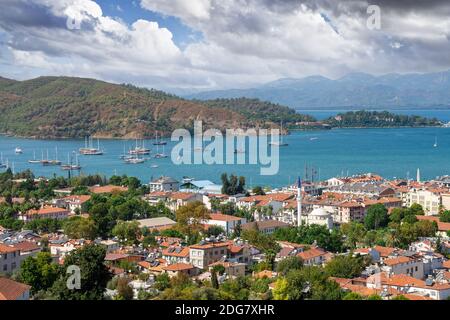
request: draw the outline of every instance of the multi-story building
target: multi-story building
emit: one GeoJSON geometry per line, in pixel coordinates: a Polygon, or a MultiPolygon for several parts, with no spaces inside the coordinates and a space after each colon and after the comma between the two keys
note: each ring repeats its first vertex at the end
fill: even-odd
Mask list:
{"type": "Polygon", "coordinates": [[[174,192],[179,190],[179,182],[176,180],[170,177],[162,176],[150,182],[149,185],[150,192],[174,192]]]}
{"type": "Polygon", "coordinates": [[[190,262],[193,266],[201,269],[205,269],[211,264],[227,257],[229,242],[207,242],[209,243],[200,242],[200,244],[189,246],[189,256],[190,262]]]}
{"type": "Polygon", "coordinates": [[[59,208],[50,206],[46,206],[39,209],[33,209],[29,210],[24,214],[19,216],[19,219],[25,221],[30,221],[38,219],[42,219],[47,218],[60,220],[64,219],[68,217],[70,212],[67,209],[63,208],[59,208]]]}
{"type": "Polygon", "coordinates": [[[21,261],[20,250],[11,246],[5,245],[0,243],[0,273],[6,274],[7,273],[11,273],[18,269],[20,266],[21,261]]]}
{"type": "Polygon", "coordinates": [[[442,201],[441,194],[437,192],[433,192],[432,190],[420,189],[413,188],[406,194],[406,201],[405,205],[408,207],[415,203],[421,205],[426,215],[435,215],[439,214],[439,210],[441,205],[442,205],[442,201]]]}

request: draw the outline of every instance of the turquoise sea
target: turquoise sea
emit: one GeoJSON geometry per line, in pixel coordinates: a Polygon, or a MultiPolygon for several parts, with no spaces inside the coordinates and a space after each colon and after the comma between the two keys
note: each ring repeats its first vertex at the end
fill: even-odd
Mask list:
{"type": "MultiPolygon", "coordinates": [[[[134,146],[135,141],[111,140],[100,140],[100,145],[105,151],[104,156],[79,156],[80,163],[83,167],[82,174],[99,173],[106,176],[125,174],[138,177],[144,182],[148,182],[151,178],[166,175],[179,179],[185,176],[219,182],[221,173],[226,172],[246,176],[248,186],[260,185],[278,187],[294,182],[297,175],[304,176],[305,166],[316,168],[316,179],[323,179],[342,174],[353,174],[365,172],[374,172],[388,178],[399,177],[415,177],[417,168],[420,168],[422,178],[429,179],[441,175],[450,174],[450,128],[391,128],[387,129],[339,129],[319,131],[296,131],[283,138],[290,145],[280,148],[280,169],[278,174],[273,176],[261,176],[259,173],[260,165],[174,165],[170,158],[160,159],[152,159],[142,164],[125,164],[119,157],[124,151],[134,146]],[[437,137],[438,147],[432,147],[437,137]]],[[[46,167],[39,164],[31,164],[27,161],[33,158],[33,152],[39,160],[43,151],[46,158],[46,150],[49,149],[49,158],[55,158],[55,147],[58,147],[58,159],[66,163],[67,155],[84,146],[84,140],[34,140],[0,136],[0,151],[3,155],[3,162],[7,160],[16,173],[27,168],[32,169],[37,176],[68,175],[58,167],[46,167]],[[23,154],[15,154],[15,147],[23,148],[23,154]]],[[[176,142],[168,142],[164,153],[169,154],[176,142]]],[[[145,144],[155,153],[156,148],[149,139],[145,144]]]]}

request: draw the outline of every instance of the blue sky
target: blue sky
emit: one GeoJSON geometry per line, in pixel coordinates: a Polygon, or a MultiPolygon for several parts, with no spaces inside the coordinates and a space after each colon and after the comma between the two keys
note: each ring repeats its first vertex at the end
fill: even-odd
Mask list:
{"type": "Polygon", "coordinates": [[[139,19],[143,19],[151,21],[156,21],[160,26],[168,29],[172,32],[174,41],[178,46],[183,47],[190,43],[197,41],[202,38],[201,32],[196,31],[183,24],[181,20],[175,17],[166,15],[148,10],[143,9],[140,4],[140,1],[136,0],[132,1],[126,0],[97,0],[96,2],[100,5],[105,15],[113,17],[117,17],[121,19],[125,22],[130,25],[139,19]]]}
{"type": "Polygon", "coordinates": [[[2,0],[0,6],[0,75],[21,80],[46,75],[89,77],[117,83],[128,83],[175,92],[190,92],[232,88],[246,88],[283,78],[297,78],[319,75],[335,79],[354,72],[362,72],[377,75],[389,73],[436,72],[450,69],[450,2],[446,0],[415,1],[363,0],[333,1],[321,0],[52,0],[2,0]],[[368,28],[368,5],[377,5],[380,12],[380,28],[368,28]],[[70,19],[80,21],[80,28],[69,28],[66,22],[70,19]]]}

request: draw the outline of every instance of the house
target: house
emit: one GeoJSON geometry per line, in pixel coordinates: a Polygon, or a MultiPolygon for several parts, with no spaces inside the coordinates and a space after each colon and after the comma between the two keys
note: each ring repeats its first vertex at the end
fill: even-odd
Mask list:
{"type": "Polygon", "coordinates": [[[148,259],[144,261],[140,261],[137,263],[138,267],[142,272],[151,274],[156,275],[158,275],[164,272],[163,268],[167,266],[167,263],[165,259],[160,258],[156,259],[152,258],[153,259],[148,259]]]}
{"type": "Polygon", "coordinates": [[[23,260],[30,256],[35,256],[40,252],[42,251],[42,248],[35,243],[30,241],[23,241],[10,245],[14,248],[20,251],[21,260],[23,260]]]}
{"type": "Polygon", "coordinates": [[[180,190],[184,192],[196,192],[194,193],[200,192],[206,187],[215,185],[214,183],[208,180],[199,180],[185,179],[181,185],[180,186],[180,190]]]}
{"type": "Polygon", "coordinates": [[[71,195],[64,198],[60,199],[60,204],[65,208],[69,210],[72,214],[79,210],[80,214],[83,211],[85,203],[90,200],[91,196],[89,195],[71,195]]]}
{"type": "Polygon", "coordinates": [[[257,230],[260,232],[264,234],[271,234],[280,228],[286,228],[290,226],[289,224],[280,221],[274,220],[264,220],[262,221],[257,221],[244,224],[241,226],[242,230],[257,230]]]}
{"type": "Polygon", "coordinates": [[[409,190],[406,196],[406,201],[405,206],[409,207],[415,203],[421,205],[424,211],[426,216],[433,215],[439,215],[439,209],[442,204],[442,200],[440,192],[434,192],[437,190],[429,190],[423,189],[413,188],[409,190]]]}
{"type": "Polygon", "coordinates": [[[171,210],[174,212],[180,208],[181,206],[185,206],[189,203],[197,201],[202,201],[202,195],[197,193],[185,192],[173,192],[175,193],[171,193],[167,200],[166,206],[171,210]]]}
{"type": "Polygon", "coordinates": [[[0,277],[0,300],[29,300],[30,296],[30,292],[31,286],[18,282],[12,280],[4,277],[0,277]]]}
{"type": "Polygon", "coordinates": [[[18,269],[20,266],[21,261],[20,250],[12,246],[6,245],[0,243],[0,273],[11,273],[18,269]]]}
{"type": "Polygon", "coordinates": [[[137,220],[138,224],[139,223],[140,227],[145,227],[151,230],[162,230],[170,228],[177,224],[176,223],[176,222],[166,217],[156,217],[158,218],[153,218],[137,220]]]}
{"type": "Polygon", "coordinates": [[[209,214],[210,218],[204,221],[205,224],[218,226],[223,228],[227,235],[232,234],[237,225],[242,225],[246,223],[247,221],[245,218],[229,215],[218,213],[209,214]]]}
{"type": "Polygon", "coordinates": [[[42,219],[47,218],[60,220],[65,219],[68,217],[70,212],[67,209],[54,207],[50,206],[44,206],[44,207],[37,209],[33,209],[29,210],[24,214],[20,216],[19,215],[19,220],[22,220],[27,222],[30,221],[37,219],[42,219]]]}
{"type": "Polygon", "coordinates": [[[198,274],[198,269],[191,264],[183,263],[175,263],[177,264],[173,264],[163,267],[162,266],[163,271],[169,275],[169,277],[173,277],[177,275],[179,273],[183,273],[189,276],[189,277],[194,276],[198,274]]]}
{"type": "Polygon", "coordinates": [[[90,192],[94,193],[95,194],[106,194],[126,192],[128,191],[128,187],[122,186],[109,185],[101,186],[97,185],[90,188],[90,192]]]}
{"type": "Polygon", "coordinates": [[[98,243],[106,248],[107,253],[110,253],[119,250],[120,246],[119,242],[117,241],[112,240],[108,239],[110,240],[102,240],[98,243]]]}
{"type": "Polygon", "coordinates": [[[260,195],[256,195],[237,199],[236,205],[239,209],[243,209],[248,211],[252,211],[255,217],[255,220],[263,220],[264,218],[260,212],[264,208],[271,208],[272,214],[277,215],[288,203],[288,201],[294,198],[294,193],[270,193],[272,194],[260,195]]]}
{"type": "Polygon", "coordinates": [[[162,258],[166,260],[168,264],[183,263],[189,263],[189,259],[190,251],[189,247],[173,246],[168,247],[162,250],[162,258]]]}
{"type": "Polygon", "coordinates": [[[170,177],[164,176],[162,176],[150,182],[149,185],[150,192],[174,192],[179,190],[179,182],[176,180],[170,177]]]}
{"type": "Polygon", "coordinates": [[[416,215],[416,218],[419,220],[424,220],[433,221],[437,223],[438,229],[438,235],[439,235],[444,238],[448,238],[448,233],[450,230],[450,223],[446,222],[441,222],[438,216],[428,216],[416,215]]]}
{"type": "Polygon", "coordinates": [[[438,283],[429,279],[425,281],[403,274],[393,275],[389,277],[385,280],[380,283],[383,285],[395,289],[402,293],[407,294],[413,294],[420,295],[431,298],[435,300],[446,300],[450,295],[450,284],[438,283]]]}
{"type": "Polygon", "coordinates": [[[199,244],[190,246],[189,257],[190,262],[194,266],[200,269],[206,269],[206,267],[215,262],[227,257],[229,244],[228,242],[209,242],[201,241],[199,244]]]}
{"type": "Polygon", "coordinates": [[[320,265],[322,265],[329,259],[330,255],[329,253],[319,248],[315,247],[312,247],[309,249],[301,252],[297,254],[297,257],[299,257],[303,260],[303,264],[307,266],[320,265]]]}
{"type": "Polygon", "coordinates": [[[397,256],[399,257],[389,258],[382,261],[384,265],[381,269],[390,275],[397,275],[401,274],[406,275],[413,277],[417,279],[422,279],[424,276],[424,266],[422,261],[411,257],[403,256],[397,256]]]}
{"type": "Polygon", "coordinates": [[[216,266],[223,266],[225,270],[225,272],[228,276],[233,277],[245,276],[246,264],[244,263],[233,262],[225,261],[218,261],[209,265],[209,269],[211,270],[216,266]]]}

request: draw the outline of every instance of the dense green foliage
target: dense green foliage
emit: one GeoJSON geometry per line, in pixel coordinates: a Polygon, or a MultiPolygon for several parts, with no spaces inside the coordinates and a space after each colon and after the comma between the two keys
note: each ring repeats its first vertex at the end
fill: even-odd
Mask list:
{"type": "Polygon", "coordinates": [[[431,126],[436,126],[441,124],[440,121],[434,118],[430,119],[419,116],[400,115],[391,113],[387,111],[352,111],[344,113],[340,113],[336,116],[326,119],[325,122],[333,127],[406,127],[431,126]]]}

